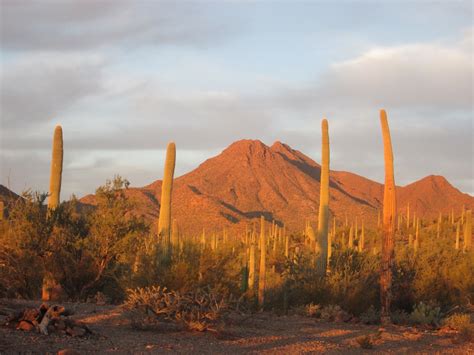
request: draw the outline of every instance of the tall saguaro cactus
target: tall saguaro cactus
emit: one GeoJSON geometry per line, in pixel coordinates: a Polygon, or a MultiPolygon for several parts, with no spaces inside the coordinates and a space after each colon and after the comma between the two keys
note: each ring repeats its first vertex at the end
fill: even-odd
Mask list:
{"type": "Polygon", "coordinates": [[[467,210],[465,216],[464,237],[464,246],[463,244],[464,251],[468,251],[471,250],[472,238],[472,210],[467,210]]]}
{"type": "Polygon", "coordinates": [[[320,176],[320,201],[318,221],[318,244],[320,249],[317,258],[317,273],[321,276],[325,276],[326,274],[328,258],[328,239],[329,217],[329,163],[330,159],[329,144],[328,123],[327,119],[323,119],[321,123],[322,137],[321,178],[320,176]]]}
{"type": "Polygon", "coordinates": [[[52,150],[51,170],[50,175],[50,183],[48,203],[48,209],[52,210],[56,209],[59,204],[60,200],[61,181],[62,177],[63,159],[63,135],[62,128],[59,124],[55,128],[54,132],[52,150]]]}
{"type": "Polygon", "coordinates": [[[381,309],[381,318],[382,324],[390,323],[390,310],[392,294],[392,272],[391,270],[393,261],[394,247],[394,237],[396,214],[396,197],[394,171],[393,156],[392,146],[388,122],[385,110],[380,110],[380,119],[382,131],[384,150],[385,174],[383,210],[383,230],[382,253],[380,283],[381,309]]]}
{"type": "Polygon", "coordinates": [[[169,252],[170,244],[171,210],[171,204],[173,180],[176,157],[176,147],[174,142],[170,142],[167,147],[166,159],[164,169],[164,175],[162,185],[158,229],[158,233],[163,239],[166,246],[166,252],[169,252]]]}
{"type": "Polygon", "coordinates": [[[261,216],[261,222],[260,245],[260,267],[259,272],[258,295],[258,304],[260,308],[263,308],[265,295],[266,279],[266,248],[265,225],[265,220],[263,216],[261,216]]]}

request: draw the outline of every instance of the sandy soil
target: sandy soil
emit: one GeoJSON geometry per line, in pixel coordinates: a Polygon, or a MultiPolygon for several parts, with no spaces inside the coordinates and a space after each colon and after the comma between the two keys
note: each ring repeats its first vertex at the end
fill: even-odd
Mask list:
{"type": "MultiPolygon", "coordinates": [[[[456,333],[444,331],[430,331],[407,327],[394,326],[384,329],[377,326],[343,323],[328,323],[301,316],[278,316],[268,313],[260,313],[250,317],[233,319],[223,332],[217,333],[208,332],[202,333],[183,331],[165,332],[137,330],[133,329],[119,306],[100,306],[89,304],[66,304],[66,308],[73,309],[75,313],[72,317],[86,323],[95,334],[86,338],[78,338],[61,335],[43,335],[33,332],[25,332],[0,326],[0,354],[20,353],[54,353],[63,349],[73,349],[81,353],[102,353],[106,352],[129,353],[223,353],[228,354],[251,353],[300,354],[315,352],[353,354],[366,353],[437,354],[474,354],[474,344],[456,342],[456,333]],[[362,350],[356,339],[370,334],[374,345],[372,350],[362,350]]],[[[0,300],[0,305],[15,308],[39,306],[40,302],[24,301],[0,300]]]]}

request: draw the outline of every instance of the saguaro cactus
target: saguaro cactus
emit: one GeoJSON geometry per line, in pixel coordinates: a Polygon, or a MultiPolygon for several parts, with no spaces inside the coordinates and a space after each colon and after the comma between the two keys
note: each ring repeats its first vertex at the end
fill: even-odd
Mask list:
{"type": "Polygon", "coordinates": [[[459,250],[460,242],[460,221],[458,220],[456,224],[456,231],[455,246],[455,250],[459,250]]]}
{"type": "Polygon", "coordinates": [[[326,275],[328,254],[328,239],[329,217],[329,165],[330,157],[329,146],[328,123],[327,119],[323,119],[321,123],[322,137],[321,175],[320,178],[320,200],[318,222],[318,244],[320,249],[317,258],[317,273],[321,276],[326,275]]]}
{"type": "Polygon", "coordinates": [[[420,219],[418,218],[416,218],[416,228],[415,233],[414,250],[414,251],[415,256],[417,252],[420,245],[420,239],[419,241],[420,235],[419,236],[420,228],[420,219]]]}
{"type": "Polygon", "coordinates": [[[59,124],[55,128],[54,132],[52,150],[52,155],[50,177],[50,185],[48,203],[48,209],[52,210],[56,209],[59,204],[60,200],[61,181],[62,177],[63,159],[63,135],[62,128],[59,124]]]}
{"type": "Polygon", "coordinates": [[[354,239],[353,234],[353,225],[351,225],[349,232],[348,248],[351,249],[353,248],[353,243],[354,239]]]}
{"type": "Polygon", "coordinates": [[[0,220],[1,222],[4,218],[4,202],[2,201],[0,201],[0,220]]]}
{"type": "Polygon", "coordinates": [[[358,250],[359,252],[363,252],[365,245],[365,233],[364,222],[362,221],[361,233],[358,244],[358,250]]]}
{"type": "Polygon", "coordinates": [[[410,205],[408,201],[407,208],[406,225],[407,231],[409,230],[410,224],[410,205]]]}
{"type": "Polygon", "coordinates": [[[178,224],[176,219],[173,219],[172,229],[171,236],[171,242],[172,248],[176,248],[178,246],[179,242],[179,233],[178,224]]]}
{"type": "Polygon", "coordinates": [[[254,294],[255,282],[256,265],[255,260],[255,245],[253,242],[250,247],[249,258],[249,271],[248,278],[249,276],[248,285],[250,292],[251,296],[252,295],[254,294]]]}
{"type": "Polygon", "coordinates": [[[260,265],[259,274],[258,297],[258,304],[260,308],[263,308],[265,295],[266,279],[266,249],[265,226],[265,221],[263,216],[261,216],[261,222],[260,245],[260,265]]]}
{"type": "Polygon", "coordinates": [[[467,210],[465,214],[464,236],[464,251],[468,251],[471,249],[472,239],[472,210],[467,210]]]}
{"type": "Polygon", "coordinates": [[[396,215],[396,196],[392,147],[389,127],[385,110],[380,110],[380,117],[383,139],[384,150],[385,172],[384,194],[383,207],[383,232],[382,253],[380,281],[381,311],[381,318],[382,324],[390,323],[390,315],[392,279],[392,274],[391,270],[393,261],[394,247],[394,235],[396,215]]]}
{"type": "Polygon", "coordinates": [[[170,247],[170,238],[171,216],[171,204],[173,180],[176,157],[176,147],[174,142],[170,142],[167,147],[166,159],[164,169],[164,175],[162,185],[159,220],[158,227],[158,233],[160,237],[162,237],[166,247],[166,251],[168,254],[170,247]]]}

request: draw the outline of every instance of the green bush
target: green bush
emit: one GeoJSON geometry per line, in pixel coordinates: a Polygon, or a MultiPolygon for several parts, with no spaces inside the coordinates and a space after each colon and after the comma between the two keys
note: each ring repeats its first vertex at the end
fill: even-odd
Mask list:
{"type": "Polygon", "coordinates": [[[421,302],[415,306],[414,309],[410,315],[409,320],[414,324],[420,325],[424,325],[439,326],[442,318],[442,315],[440,307],[430,304],[426,304],[421,302]]]}

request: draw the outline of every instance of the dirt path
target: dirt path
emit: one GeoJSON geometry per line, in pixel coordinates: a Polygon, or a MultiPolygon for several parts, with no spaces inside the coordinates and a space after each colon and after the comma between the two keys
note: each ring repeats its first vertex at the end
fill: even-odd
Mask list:
{"type": "MultiPolygon", "coordinates": [[[[163,332],[136,330],[131,327],[129,321],[123,315],[119,306],[99,306],[88,304],[64,304],[75,310],[74,318],[82,321],[90,327],[95,335],[85,338],[79,338],[56,335],[45,336],[32,332],[24,332],[0,327],[0,354],[19,353],[54,353],[62,349],[73,349],[81,353],[100,353],[107,352],[130,353],[159,353],[163,352],[182,353],[223,353],[227,354],[254,353],[298,354],[318,352],[346,354],[377,353],[469,354],[474,352],[474,343],[455,343],[455,334],[436,331],[424,331],[408,327],[391,327],[379,332],[379,327],[356,324],[319,322],[313,319],[300,316],[285,316],[279,317],[268,313],[258,314],[245,320],[234,321],[226,328],[225,333],[163,332]],[[362,350],[355,339],[369,334],[374,345],[372,350],[362,350]]],[[[0,300],[0,304],[18,307],[37,307],[39,302],[11,301],[0,300]]]]}

